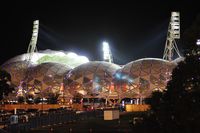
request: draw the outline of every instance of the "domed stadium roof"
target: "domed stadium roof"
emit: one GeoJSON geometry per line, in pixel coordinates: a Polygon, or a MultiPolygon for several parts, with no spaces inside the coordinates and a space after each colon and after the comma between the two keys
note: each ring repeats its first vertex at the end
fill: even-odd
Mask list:
{"type": "Polygon", "coordinates": [[[29,63],[27,61],[23,61],[17,60],[15,61],[13,61],[8,63],[8,62],[2,65],[2,69],[6,70],[9,74],[10,72],[11,78],[12,85],[13,84],[17,86],[21,83],[19,82],[25,78],[25,75],[28,69],[28,67],[30,67],[34,66],[30,64],[29,66],[29,63]]]}
{"type": "Polygon", "coordinates": [[[15,62],[22,61],[26,61],[31,57],[30,63],[28,64],[39,64],[47,62],[51,62],[58,63],[62,64],[67,65],[73,68],[82,64],[85,63],[89,62],[88,58],[84,56],[77,55],[76,53],[70,52],[61,51],[47,50],[43,50],[45,51],[41,51],[30,54],[31,53],[26,53],[12,58],[3,64],[4,65],[9,64],[15,62]]]}
{"type": "Polygon", "coordinates": [[[43,63],[31,68],[28,68],[32,70],[29,70],[28,82],[29,90],[31,91],[36,90],[33,92],[38,93],[43,96],[43,97],[48,95],[50,93],[58,94],[59,92],[60,87],[64,77],[63,77],[67,72],[71,70],[71,69],[69,66],[57,63],[43,63]]]}
{"type": "MultiPolygon", "coordinates": [[[[11,74],[11,80],[14,85],[18,86],[20,83],[20,81],[24,79],[26,75],[26,73],[29,69],[29,66],[31,70],[33,66],[36,66],[41,64],[45,65],[42,63],[53,63],[58,65],[59,63],[61,66],[68,66],[69,68],[73,68],[89,61],[87,58],[87,57],[77,55],[77,54],[70,52],[59,51],[47,50],[43,50],[45,51],[36,52],[31,54],[29,53],[22,54],[12,58],[3,64],[1,67],[5,70],[11,74]],[[30,61],[27,60],[30,58],[30,61]]],[[[68,68],[66,68],[66,70],[68,70],[68,68]]],[[[65,68],[65,67],[62,68],[65,69],[65,68]]]]}
{"type": "Polygon", "coordinates": [[[116,81],[118,85],[118,89],[117,89],[121,96],[121,97],[140,98],[145,98],[149,97],[154,90],[161,90],[161,91],[165,89],[167,82],[170,78],[171,77],[171,73],[174,67],[175,67],[175,63],[160,59],[154,58],[143,58],[145,59],[141,59],[134,61],[133,61],[123,66],[120,70],[115,73],[115,81],[116,81]]]}
{"type": "Polygon", "coordinates": [[[185,58],[184,57],[180,57],[172,61],[173,63],[178,64],[180,62],[185,60],[185,58]]]}
{"type": "Polygon", "coordinates": [[[75,68],[67,74],[64,80],[66,90],[67,88],[71,94],[75,96],[76,94],[80,94],[85,97],[96,96],[100,97],[104,97],[108,95],[110,87],[111,84],[113,79],[113,75],[115,72],[117,70],[121,67],[115,64],[101,61],[92,61],[87,63],[86,63],[79,66],[75,68]]]}
{"type": "Polygon", "coordinates": [[[44,53],[40,53],[36,52],[37,53],[33,53],[32,56],[30,53],[26,53],[19,55],[16,56],[12,58],[5,62],[2,66],[4,66],[4,65],[12,63],[22,61],[20,62],[24,61],[28,61],[28,59],[31,55],[32,57],[29,63],[30,64],[38,64],[37,61],[39,59],[44,56],[46,55],[44,53]]]}

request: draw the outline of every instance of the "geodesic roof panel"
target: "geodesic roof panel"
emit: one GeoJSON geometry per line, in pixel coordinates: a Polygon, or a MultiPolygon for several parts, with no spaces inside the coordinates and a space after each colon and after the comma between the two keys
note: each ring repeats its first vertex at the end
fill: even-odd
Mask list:
{"type": "Polygon", "coordinates": [[[64,80],[65,86],[65,88],[69,89],[72,94],[84,92],[84,93],[81,94],[86,96],[95,95],[102,96],[106,94],[102,94],[108,92],[109,88],[110,85],[113,79],[113,75],[115,72],[117,70],[121,67],[115,64],[101,61],[91,61],[93,62],[86,63],[79,66],[75,68],[66,75],[64,80]]]}
{"type": "Polygon", "coordinates": [[[126,84],[126,89],[118,93],[121,93],[122,97],[126,97],[127,96],[132,97],[136,97],[134,98],[140,97],[144,98],[149,97],[154,90],[164,90],[166,86],[168,80],[170,79],[172,70],[176,66],[175,63],[160,59],[152,58],[145,58],[143,59],[137,60],[129,63],[125,65],[119,70],[115,73],[115,79],[118,84],[126,84]]]}
{"type": "Polygon", "coordinates": [[[45,95],[49,93],[47,92],[58,93],[59,91],[60,86],[63,81],[63,78],[66,73],[72,69],[68,66],[62,64],[54,63],[43,63],[41,64],[36,66],[32,68],[29,69],[33,69],[29,72],[30,81],[29,79],[28,84],[31,87],[37,87],[40,91],[41,92],[45,94],[45,95]]]}
{"type": "Polygon", "coordinates": [[[28,83],[29,87],[28,88],[34,87],[34,89],[41,90],[45,88],[49,88],[47,92],[52,88],[56,88],[57,91],[57,89],[63,79],[63,75],[65,75],[66,71],[67,71],[72,68],[80,65],[89,61],[87,57],[78,55],[75,53],[66,51],[43,50],[45,51],[41,51],[32,53],[27,53],[19,55],[16,56],[5,62],[2,66],[2,68],[10,73],[12,82],[14,85],[19,86],[19,85],[22,80],[27,83],[28,83]],[[70,68],[67,66],[66,65],[70,65],[70,68]],[[32,66],[36,66],[37,67],[32,67],[32,66]]]}
{"type": "Polygon", "coordinates": [[[31,65],[28,61],[15,61],[17,62],[4,63],[6,64],[2,65],[2,69],[6,70],[9,74],[10,72],[11,78],[11,82],[15,85],[17,86],[21,83],[19,82],[25,78],[25,75],[28,69],[28,67],[32,67],[32,63],[31,65]]]}

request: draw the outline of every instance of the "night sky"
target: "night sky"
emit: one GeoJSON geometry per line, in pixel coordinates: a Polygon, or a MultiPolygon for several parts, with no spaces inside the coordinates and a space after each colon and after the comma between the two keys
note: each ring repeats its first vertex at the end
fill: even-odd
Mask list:
{"type": "Polygon", "coordinates": [[[102,60],[103,55],[102,52],[102,41],[106,40],[110,45],[112,53],[114,58],[114,62],[118,64],[124,64],[137,59],[147,57],[154,57],[161,58],[163,53],[171,11],[180,11],[181,21],[181,34],[191,25],[198,13],[200,8],[197,3],[192,2],[192,0],[187,2],[183,0],[172,0],[173,3],[168,0],[160,0],[160,2],[151,1],[147,2],[143,1],[135,3],[135,1],[127,3],[121,1],[117,2],[99,1],[93,2],[89,1],[85,2],[61,2],[55,1],[53,2],[40,0],[42,1],[30,1],[26,3],[13,2],[1,5],[7,7],[2,11],[3,15],[0,20],[3,21],[1,39],[2,39],[0,51],[1,53],[0,64],[3,64],[7,60],[15,56],[26,52],[31,38],[33,21],[36,19],[40,19],[40,26],[38,42],[37,46],[38,50],[44,50],[46,49],[72,51],[86,56],[91,60],[102,60]]]}

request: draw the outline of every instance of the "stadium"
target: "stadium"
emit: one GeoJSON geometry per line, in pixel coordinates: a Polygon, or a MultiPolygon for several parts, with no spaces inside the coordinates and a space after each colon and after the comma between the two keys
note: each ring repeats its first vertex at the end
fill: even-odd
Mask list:
{"type": "Polygon", "coordinates": [[[180,38],[180,21],[178,12],[172,12],[171,20],[169,27],[164,51],[163,58],[144,58],[133,61],[123,65],[118,65],[113,62],[111,51],[107,42],[103,42],[104,60],[102,61],[89,61],[88,58],[69,51],[68,52],[62,51],[47,50],[41,51],[36,51],[36,47],[39,28],[39,21],[34,21],[33,33],[27,53],[14,57],[0,66],[5,70],[10,73],[12,83],[15,87],[15,92],[5,98],[10,101],[14,101],[19,97],[23,97],[28,100],[41,99],[48,99],[55,97],[58,102],[62,102],[64,104],[75,103],[79,103],[87,105],[93,104],[95,107],[120,104],[126,102],[133,104],[144,104],[146,98],[150,98],[153,91],[157,90],[162,91],[166,89],[167,83],[170,79],[173,69],[182,58],[179,53],[175,40],[180,38]],[[177,54],[178,58],[174,59],[174,50],[177,54]]]}

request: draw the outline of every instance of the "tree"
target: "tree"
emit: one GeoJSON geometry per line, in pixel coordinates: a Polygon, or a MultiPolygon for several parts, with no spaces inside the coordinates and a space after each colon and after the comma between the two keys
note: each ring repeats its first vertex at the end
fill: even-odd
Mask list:
{"type": "Polygon", "coordinates": [[[196,19],[193,23],[189,28],[185,30],[182,36],[181,42],[183,43],[181,44],[185,50],[184,51],[185,56],[188,52],[189,51],[190,51],[197,48],[198,47],[194,44],[196,44],[196,40],[199,39],[200,39],[200,14],[198,15],[197,15],[196,19]]]}
{"type": "Polygon", "coordinates": [[[149,118],[154,122],[160,127],[160,131],[158,132],[180,132],[184,133],[195,132],[199,132],[200,130],[200,46],[195,45],[195,48],[189,50],[186,54],[185,60],[179,63],[177,67],[173,70],[172,75],[172,79],[168,82],[167,89],[166,91],[162,92],[154,92],[150,101],[151,109],[151,113],[149,118]]]}
{"type": "Polygon", "coordinates": [[[1,70],[0,68],[0,100],[2,100],[4,96],[6,96],[11,92],[13,92],[11,91],[15,89],[10,86],[11,84],[11,77],[9,73],[4,70],[1,70]]]}

